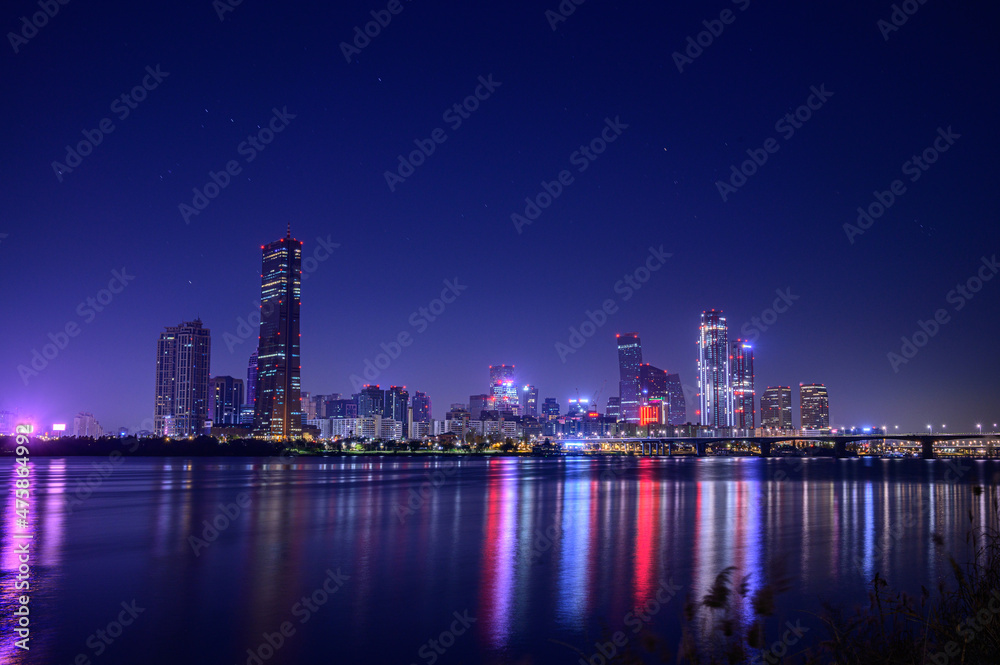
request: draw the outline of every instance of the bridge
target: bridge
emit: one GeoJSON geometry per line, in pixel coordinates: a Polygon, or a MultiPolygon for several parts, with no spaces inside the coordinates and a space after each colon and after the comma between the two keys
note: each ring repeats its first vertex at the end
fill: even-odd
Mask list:
{"type": "Polygon", "coordinates": [[[745,448],[747,452],[763,457],[771,457],[773,448],[782,444],[798,448],[804,444],[831,449],[835,457],[843,458],[857,455],[858,444],[865,442],[897,442],[897,448],[919,450],[923,459],[936,459],[938,448],[945,448],[966,456],[991,458],[1000,452],[1000,434],[954,433],[950,434],[906,434],[878,435],[866,434],[844,435],[816,435],[741,436],[737,435],[695,437],[655,437],[569,438],[557,440],[564,448],[579,449],[585,452],[617,452],[647,456],[695,455],[699,457],[733,453],[732,446],[745,448]],[[986,445],[954,444],[948,447],[948,442],[968,442],[979,441],[986,445]],[[848,444],[853,444],[853,450],[849,450],[848,444]]]}

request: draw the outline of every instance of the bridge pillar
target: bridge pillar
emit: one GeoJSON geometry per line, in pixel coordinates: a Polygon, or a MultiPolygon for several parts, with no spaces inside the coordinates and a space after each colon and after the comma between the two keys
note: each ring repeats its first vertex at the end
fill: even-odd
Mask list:
{"type": "Polygon", "coordinates": [[[934,440],[927,438],[921,440],[922,446],[922,459],[935,459],[935,454],[933,445],[934,440]]]}
{"type": "Polygon", "coordinates": [[[673,442],[668,441],[666,444],[666,454],[668,457],[672,456],[673,442]]]}
{"type": "Polygon", "coordinates": [[[696,448],[697,456],[702,457],[706,456],[707,452],[707,443],[703,442],[696,442],[695,444],[696,448]]]}
{"type": "Polygon", "coordinates": [[[848,457],[846,447],[846,441],[842,439],[835,439],[834,444],[834,449],[835,457],[839,459],[848,457]]]}
{"type": "Polygon", "coordinates": [[[760,449],[761,457],[767,458],[771,457],[771,442],[761,442],[759,443],[760,449]]]}

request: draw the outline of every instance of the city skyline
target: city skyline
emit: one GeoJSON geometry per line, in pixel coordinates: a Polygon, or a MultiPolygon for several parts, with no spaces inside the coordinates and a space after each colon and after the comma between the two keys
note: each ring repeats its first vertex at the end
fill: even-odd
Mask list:
{"type": "Polygon", "coordinates": [[[303,388],[315,392],[357,390],[351,380],[418,387],[443,405],[484,391],[481,368],[500,361],[518,365],[520,385],[538,385],[541,398],[616,393],[617,364],[607,351],[615,332],[640,331],[653,363],[696,385],[692,330],[704,308],[725,310],[731,334],[755,345],[758,386],[824,382],[835,396],[834,424],[897,424],[909,430],[994,420],[1000,360],[987,353],[976,371],[956,381],[954,371],[1000,322],[992,278],[997,242],[994,152],[999,135],[980,86],[993,78],[996,57],[983,58],[976,44],[991,41],[988,21],[970,23],[962,13],[931,9],[885,40],[870,7],[803,6],[790,13],[755,3],[701,56],[679,73],[671,55],[701,30],[709,9],[693,5],[644,7],[643,20],[609,6],[581,8],[554,31],[540,9],[517,3],[489,7],[469,30],[441,31],[442,10],[406,12],[349,64],[336,47],[372,8],[346,3],[279,18],[302,47],[268,49],[278,10],[243,4],[223,21],[203,7],[180,7],[166,14],[67,11],[0,64],[9,91],[10,160],[3,165],[8,223],[0,225],[0,274],[18,321],[4,328],[0,407],[62,422],[83,409],[110,426],[139,427],[149,416],[151,340],[166,326],[200,317],[213,332],[213,373],[242,378],[255,335],[260,292],[245,276],[258,268],[259,248],[291,223],[303,243],[303,388]],[[440,126],[447,138],[391,192],[385,178],[440,126]],[[51,169],[107,116],[116,127],[69,173],[51,169]],[[789,137],[774,124],[809,103],[813,88],[833,94],[789,137]],[[427,34],[441,34],[441,52],[468,54],[419,66],[409,55],[427,34]],[[109,105],[152,75],[161,80],[124,120],[109,105]],[[781,146],[752,176],[732,175],[771,137],[781,146]],[[615,139],[581,171],[569,158],[603,134],[615,139]],[[527,225],[511,222],[547,190],[562,192],[527,225]],[[908,172],[934,142],[949,148],[914,181],[908,172]],[[589,41],[595,33],[611,40],[622,64],[610,76],[605,55],[589,41]],[[441,115],[470,96],[479,106],[456,128],[441,115]],[[94,64],[84,39],[106,43],[122,54],[94,64]],[[38,89],[39,82],[66,103],[44,104],[12,91],[38,89]],[[204,38],[180,45],[171,36],[185,33],[202,25],[204,38]],[[536,51],[508,54],[510,38],[533,44],[536,51]],[[723,200],[716,185],[747,178],[723,200]],[[837,39],[817,28],[832,24],[845,28],[837,39]],[[937,31],[965,35],[954,43],[936,39],[937,31]],[[227,76],[203,65],[225,62],[227,76]],[[122,44],[122,33],[148,36],[122,44]],[[907,192],[890,192],[896,178],[907,192]]]}

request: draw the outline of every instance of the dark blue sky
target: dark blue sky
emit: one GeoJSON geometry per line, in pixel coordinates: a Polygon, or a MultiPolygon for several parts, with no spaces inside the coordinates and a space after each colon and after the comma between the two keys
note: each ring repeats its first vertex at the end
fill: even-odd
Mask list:
{"type": "MultiPolygon", "coordinates": [[[[876,22],[891,19],[891,2],[854,5],[722,1],[692,4],[585,2],[553,31],[544,13],[558,2],[470,3],[402,2],[402,11],[347,64],[340,46],[386,2],[275,3],[246,0],[220,20],[210,1],[181,3],[68,3],[15,52],[8,36],[0,49],[5,141],[0,173],[0,271],[7,314],[0,336],[3,408],[21,407],[45,424],[91,410],[106,428],[138,425],[152,414],[156,339],[163,327],[200,316],[213,333],[212,373],[244,376],[252,341],[226,343],[259,297],[260,245],[282,236],[288,223],[310,257],[322,238],[340,245],[304,282],[302,314],[303,389],[352,393],[351,379],[403,330],[414,340],[376,379],[429,392],[438,418],[450,404],[486,389],[490,363],[513,363],[544,397],[617,394],[615,332],[639,331],[647,360],[696,384],[697,326],[702,309],[723,308],[734,333],[771,306],[779,288],[799,297],[756,341],[758,393],[767,385],[826,382],[834,425],[888,424],[922,429],[928,421],[956,430],[999,421],[996,339],[1000,279],[988,282],[960,309],[948,292],[977,274],[982,258],[999,253],[996,113],[1000,75],[995,6],[926,2],[886,41],[876,22]],[[510,218],[565,169],[574,179],[533,223],[518,232],[510,218]],[[187,225],[178,208],[233,159],[240,173],[187,225]],[[618,309],[564,364],[555,347],[609,298],[618,309]],[[880,218],[851,243],[844,227],[898,178],[906,189],[880,218]],[[715,184],[772,138],[778,150],[725,202],[715,184]],[[440,127],[447,139],[391,192],[384,173],[440,127]],[[115,128],[61,182],[51,167],[106,117],[115,128]],[[887,356],[941,308],[949,319],[913,358],[894,369],[887,356]],[[672,57],[727,8],[734,20],[680,73],[672,57]],[[672,255],[628,301],[614,286],[659,247],[672,255]],[[18,369],[70,322],[80,330],[41,371],[24,379],[18,369]],[[570,155],[600,135],[607,117],[628,126],[582,173],[570,155]],[[950,127],[959,136],[914,183],[902,167],[950,127]],[[442,115],[490,76],[500,85],[457,128],[442,115]],[[240,144],[271,120],[274,108],[295,116],[251,162],[240,144]],[[440,295],[446,279],[467,287],[426,330],[412,315],[440,295]],[[775,123],[810,100],[812,85],[832,93],[791,136],[775,123]],[[77,311],[123,268],[135,278],[100,312],[77,311]],[[149,78],[146,66],[167,73],[133,110],[112,102],[149,78]]],[[[3,32],[15,31],[38,4],[17,0],[0,15],[3,32]]]]}

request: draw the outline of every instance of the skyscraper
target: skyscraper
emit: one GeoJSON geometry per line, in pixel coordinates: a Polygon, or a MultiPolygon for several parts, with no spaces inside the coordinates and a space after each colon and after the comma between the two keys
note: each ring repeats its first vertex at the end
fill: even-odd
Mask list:
{"type": "Polygon", "coordinates": [[[768,387],[763,393],[760,401],[761,407],[761,427],[781,431],[785,431],[795,429],[792,420],[791,390],[789,386],[779,386],[777,387],[768,387]]]}
{"type": "Polygon", "coordinates": [[[257,363],[258,353],[255,348],[249,359],[247,373],[245,402],[240,410],[240,415],[239,424],[252,427],[255,419],[255,404],[257,377],[257,363]]]}
{"type": "Polygon", "coordinates": [[[545,398],[542,407],[542,415],[544,420],[555,420],[560,414],[560,406],[558,403],[556,398],[545,398]]]}
{"type": "Polygon", "coordinates": [[[185,436],[201,434],[209,415],[209,379],[211,346],[209,329],[203,327],[200,319],[167,328],[160,335],[157,346],[156,390],[154,412],[154,430],[158,436],[185,436]]]}
{"type": "Polygon", "coordinates": [[[249,359],[247,374],[246,393],[246,400],[249,405],[254,406],[256,395],[257,377],[258,367],[257,368],[258,353],[255,349],[249,359]]]}
{"type": "Polygon", "coordinates": [[[254,435],[270,438],[289,439],[299,437],[302,431],[300,381],[301,362],[300,353],[300,314],[302,242],[291,238],[290,227],[286,237],[262,247],[261,300],[261,318],[258,351],[254,435]]]}
{"type": "Polygon", "coordinates": [[[616,421],[620,419],[620,397],[616,396],[610,396],[608,399],[605,412],[605,416],[608,418],[614,418],[616,421]]]}
{"type": "Polygon", "coordinates": [[[538,399],[539,391],[534,385],[526,385],[523,390],[525,398],[523,401],[522,415],[538,418],[538,399]]]}
{"type": "Polygon", "coordinates": [[[710,310],[702,312],[699,341],[699,388],[701,424],[712,427],[732,427],[728,333],[726,319],[721,311],[710,310]]]}
{"type": "Polygon", "coordinates": [[[827,389],[824,384],[800,384],[800,412],[801,428],[811,430],[830,430],[829,406],[827,389]]]}
{"type": "Polygon", "coordinates": [[[243,403],[244,383],[242,379],[238,379],[231,376],[219,376],[209,379],[209,415],[214,425],[237,425],[240,421],[240,409],[243,403]]]}
{"type": "Polygon", "coordinates": [[[730,355],[731,379],[733,426],[740,429],[754,429],[756,412],[755,401],[754,372],[754,356],[752,346],[743,340],[737,339],[732,344],[732,350],[730,355]]]}
{"type": "Polygon", "coordinates": [[[667,375],[666,371],[646,363],[640,367],[641,400],[645,404],[665,402],[667,397],[667,375]]]}
{"type": "Polygon", "coordinates": [[[404,386],[391,386],[385,393],[385,400],[382,414],[384,418],[392,419],[402,424],[402,437],[408,436],[408,430],[407,426],[408,418],[409,395],[404,386]]]}
{"type": "Polygon", "coordinates": [[[490,394],[494,401],[493,408],[500,412],[508,412],[514,415],[519,415],[519,399],[517,383],[514,374],[514,365],[490,365],[490,394]]]}
{"type": "Polygon", "coordinates": [[[431,422],[432,416],[432,406],[431,401],[427,394],[419,391],[415,391],[412,402],[413,410],[413,422],[423,422],[427,423],[431,422]]]}
{"type": "Polygon", "coordinates": [[[678,373],[667,374],[667,387],[668,405],[667,422],[671,425],[681,425],[687,423],[686,402],[682,384],[678,373]]]}
{"type": "Polygon", "coordinates": [[[639,407],[641,403],[641,379],[640,374],[642,362],[641,342],[637,333],[633,332],[617,335],[618,352],[620,376],[619,392],[621,419],[629,423],[639,423],[639,407]]]}
{"type": "Polygon", "coordinates": [[[385,392],[377,385],[366,384],[358,394],[357,400],[358,408],[358,417],[363,417],[382,416],[385,402],[385,392]]]}
{"type": "Polygon", "coordinates": [[[489,394],[479,394],[477,395],[470,395],[469,400],[469,406],[468,411],[473,419],[480,419],[484,411],[495,410],[494,401],[489,394]]]}

